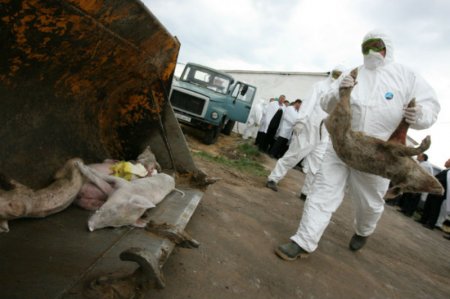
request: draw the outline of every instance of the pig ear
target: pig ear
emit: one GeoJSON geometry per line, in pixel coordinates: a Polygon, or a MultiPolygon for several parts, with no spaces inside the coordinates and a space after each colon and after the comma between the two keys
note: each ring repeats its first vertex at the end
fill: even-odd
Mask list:
{"type": "Polygon", "coordinates": [[[401,187],[397,186],[395,186],[393,187],[388,189],[385,195],[384,194],[384,199],[387,200],[393,199],[402,194],[402,190],[401,187]]]}
{"type": "Polygon", "coordinates": [[[130,203],[138,207],[139,207],[147,209],[155,207],[155,205],[149,200],[142,196],[138,196],[134,195],[130,200],[130,203]]]}

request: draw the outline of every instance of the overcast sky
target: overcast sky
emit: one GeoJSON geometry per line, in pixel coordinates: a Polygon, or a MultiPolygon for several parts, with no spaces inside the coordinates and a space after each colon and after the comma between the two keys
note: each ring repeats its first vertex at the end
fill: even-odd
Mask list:
{"type": "Polygon", "coordinates": [[[221,69],[315,72],[326,72],[339,63],[351,68],[362,63],[360,48],[361,41],[366,32],[373,29],[380,29],[389,34],[394,42],[394,57],[396,61],[411,67],[421,74],[435,89],[442,107],[437,123],[431,129],[420,131],[409,130],[410,135],[418,141],[430,133],[432,139],[431,149],[427,151],[431,162],[442,167],[450,155],[450,0],[380,0],[374,1],[352,0],[232,0],[225,1],[212,0],[143,0],[146,5],[168,30],[180,40],[181,48],[178,61],[182,63],[195,62],[221,69]]]}

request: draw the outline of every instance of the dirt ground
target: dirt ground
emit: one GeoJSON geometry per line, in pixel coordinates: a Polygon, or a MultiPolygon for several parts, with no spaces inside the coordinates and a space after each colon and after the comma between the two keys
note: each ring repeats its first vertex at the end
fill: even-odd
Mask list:
{"type": "MultiPolygon", "coordinates": [[[[360,252],[351,252],[347,247],[352,234],[352,202],[346,199],[336,213],[324,234],[317,250],[306,259],[289,262],[280,259],[272,252],[278,244],[287,242],[297,228],[304,204],[297,196],[305,175],[297,170],[290,170],[286,178],[280,182],[278,192],[264,188],[266,177],[253,177],[196,157],[197,166],[213,177],[221,177],[219,181],[208,187],[200,204],[187,227],[187,231],[202,244],[198,249],[176,248],[163,269],[167,282],[166,288],[162,290],[151,290],[147,298],[326,298],[450,298],[450,242],[442,237],[443,233],[437,230],[431,231],[399,213],[392,206],[387,206],[377,229],[360,252]]],[[[197,137],[187,137],[191,150],[223,155],[242,140],[236,135],[228,136],[221,135],[218,143],[212,146],[203,145],[197,137]]],[[[273,168],[276,161],[264,156],[262,161],[269,171],[273,168]]]]}

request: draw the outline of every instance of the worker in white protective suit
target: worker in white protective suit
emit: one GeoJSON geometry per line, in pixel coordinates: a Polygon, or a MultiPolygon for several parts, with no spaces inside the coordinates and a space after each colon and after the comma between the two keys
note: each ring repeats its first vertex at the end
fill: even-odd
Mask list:
{"type": "MultiPolygon", "coordinates": [[[[354,87],[350,98],[352,114],[352,129],[386,141],[394,131],[404,116],[412,129],[424,129],[429,127],[436,121],[440,108],[435,92],[425,80],[411,70],[393,61],[393,47],[390,38],[381,32],[371,31],[364,37],[362,45],[364,64],[358,67],[357,85],[353,78],[347,74],[338,79],[321,99],[322,108],[330,113],[339,100],[339,88],[345,88],[354,87]],[[406,107],[412,98],[416,98],[416,107],[406,107]]],[[[346,185],[355,205],[354,234],[350,241],[349,247],[353,252],[361,249],[365,244],[367,239],[374,231],[384,209],[384,203],[383,196],[388,189],[389,179],[355,170],[347,166],[336,154],[330,141],[321,166],[316,176],[312,190],[305,203],[300,224],[296,233],[291,238],[291,242],[278,246],[274,252],[281,258],[287,260],[294,260],[299,257],[306,256],[315,250],[322,235],[330,221],[332,215],[342,202],[346,185]]]]}
{"type": "Polygon", "coordinates": [[[249,115],[243,135],[243,139],[254,138],[255,138],[262,118],[264,108],[263,105],[263,101],[265,100],[260,100],[259,102],[254,104],[249,114],[249,115]]]}
{"type": "MultiPolygon", "coordinates": [[[[277,184],[287,173],[290,169],[294,167],[304,158],[309,156],[307,168],[305,172],[311,171],[311,173],[307,178],[307,189],[312,182],[315,174],[320,165],[324,151],[329,139],[327,130],[321,124],[323,120],[327,115],[320,106],[320,98],[330,87],[332,82],[336,80],[345,69],[342,65],[337,65],[331,72],[329,77],[314,84],[310,94],[302,103],[299,116],[297,121],[293,128],[293,135],[288,149],[282,158],[278,159],[275,167],[270,174],[265,186],[277,192],[278,189],[277,184]],[[321,147],[317,148],[318,144],[321,147]]],[[[305,189],[301,192],[307,192],[305,189]]]]}

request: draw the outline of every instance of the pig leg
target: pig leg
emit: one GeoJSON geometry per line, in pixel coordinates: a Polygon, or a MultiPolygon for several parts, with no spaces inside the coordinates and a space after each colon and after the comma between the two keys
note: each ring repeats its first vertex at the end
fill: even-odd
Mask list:
{"type": "MultiPolygon", "coordinates": [[[[107,195],[103,192],[96,186],[91,183],[86,182],[81,189],[79,193],[77,198],[74,203],[80,207],[87,210],[96,210],[100,208],[104,204],[107,199],[107,195]]],[[[113,190],[111,186],[111,190],[113,190]]]]}
{"type": "Polygon", "coordinates": [[[9,232],[9,230],[8,221],[6,220],[0,220],[0,233],[3,232],[9,232]]]}
{"type": "Polygon", "coordinates": [[[116,177],[103,174],[81,163],[77,164],[77,165],[83,175],[91,182],[95,185],[103,192],[108,195],[109,195],[115,190],[111,188],[110,183],[115,185],[115,187],[119,187],[119,186],[124,184],[124,182],[128,183],[126,180],[116,177]]]}
{"type": "Polygon", "coordinates": [[[385,150],[392,150],[392,151],[395,155],[402,156],[415,156],[426,151],[430,146],[431,144],[431,140],[430,136],[426,136],[428,137],[424,138],[419,146],[415,148],[406,146],[399,143],[385,143],[381,145],[387,149],[385,150]]]}

